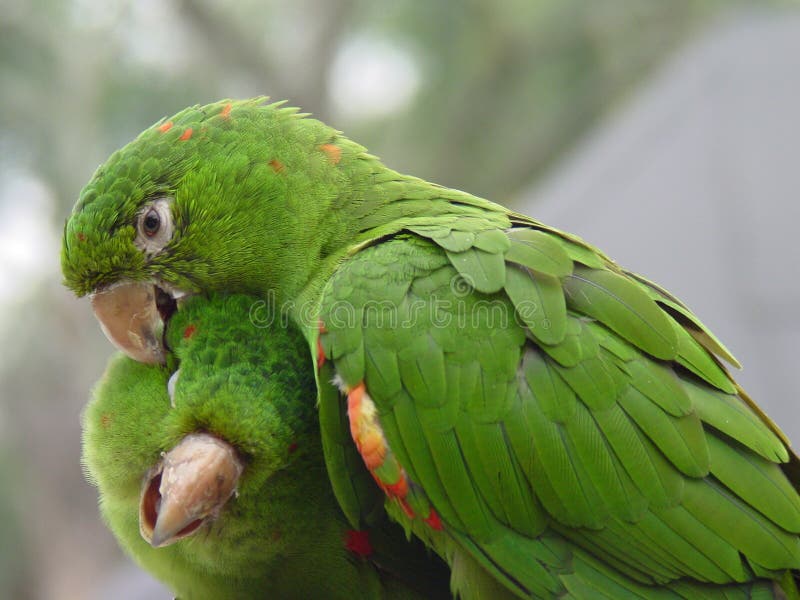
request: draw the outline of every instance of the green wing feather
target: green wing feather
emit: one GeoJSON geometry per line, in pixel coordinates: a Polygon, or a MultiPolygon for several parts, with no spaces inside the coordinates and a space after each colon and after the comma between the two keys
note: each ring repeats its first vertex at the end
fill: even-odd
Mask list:
{"type": "MultiPolygon", "coordinates": [[[[680,302],[642,278],[627,273],[580,240],[514,214],[504,223],[479,225],[468,202],[469,212],[461,219],[438,217],[406,225],[411,235],[397,235],[358,252],[339,268],[325,290],[320,315],[327,329],[321,336],[323,348],[346,388],[363,383],[377,409],[385,438],[410,478],[442,518],[443,530],[435,531],[389,507],[393,514],[450,561],[464,552],[492,578],[520,597],[617,597],[724,598],[772,593],[772,583],[764,580],[800,566],[800,498],[784,464],[791,458],[782,433],[752,405],[721,365],[720,358],[736,364],[731,355],[680,302]],[[343,324],[334,311],[348,304],[356,317],[343,324]],[[366,314],[365,306],[383,306],[383,320],[366,314]]],[[[480,586],[454,568],[455,588],[480,586]]]]}

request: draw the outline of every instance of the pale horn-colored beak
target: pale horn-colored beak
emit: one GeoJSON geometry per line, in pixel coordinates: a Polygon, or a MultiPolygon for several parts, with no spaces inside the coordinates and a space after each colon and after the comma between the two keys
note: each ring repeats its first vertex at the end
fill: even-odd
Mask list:
{"type": "Polygon", "coordinates": [[[156,287],[151,283],[139,282],[120,283],[107,289],[96,292],[90,296],[92,307],[106,337],[119,349],[132,358],[140,362],[152,364],[165,362],[165,353],[162,340],[163,322],[156,303],[156,287]]]}
{"type": "Polygon", "coordinates": [[[140,500],[140,532],[144,539],[154,547],[166,546],[194,533],[206,520],[215,518],[235,491],[244,467],[234,448],[225,441],[206,433],[193,433],[186,436],[177,446],[167,453],[157,467],[151,471],[145,479],[140,500]]]}

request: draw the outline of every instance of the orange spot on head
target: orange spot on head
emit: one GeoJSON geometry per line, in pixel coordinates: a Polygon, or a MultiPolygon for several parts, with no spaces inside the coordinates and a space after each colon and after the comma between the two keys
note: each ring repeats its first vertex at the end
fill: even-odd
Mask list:
{"type": "Polygon", "coordinates": [[[318,147],[326,154],[331,164],[335,165],[339,163],[341,159],[341,154],[342,152],[340,147],[333,144],[323,144],[318,147]]]}
{"type": "Polygon", "coordinates": [[[106,413],[100,416],[100,425],[103,429],[107,429],[110,425],[112,421],[112,417],[110,414],[106,413]]]}
{"type": "Polygon", "coordinates": [[[227,103],[222,109],[220,113],[220,116],[225,119],[231,118],[230,117],[231,109],[232,109],[232,105],[231,103],[227,103]]]}
{"type": "Polygon", "coordinates": [[[187,128],[181,135],[179,138],[180,141],[184,141],[189,140],[192,136],[193,131],[192,128],[187,128]]]}
{"type": "Polygon", "coordinates": [[[433,529],[438,531],[444,529],[440,518],[438,514],[432,507],[430,513],[428,517],[424,519],[424,522],[430,526],[433,529]]]}
{"type": "Polygon", "coordinates": [[[318,325],[318,329],[319,333],[326,333],[328,332],[322,320],[319,320],[318,325]]]}
{"type": "Polygon", "coordinates": [[[165,133],[170,130],[173,126],[173,122],[171,121],[167,121],[158,127],[158,130],[163,133],[165,133]]]}
{"type": "Polygon", "coordinates": [[[369,539],[369,535],[368,531],[348,530],[345,537],[345,546],[348,551],[363,557],[369,556],[373,552],[369,539]]]}
{"type": "Polygon", "coordinates": [[[197,329],[196,325],[192,324],[190,324],[184,329],[183,334],[183,339],[190,339],[195,333],[197,329]]]}
{"type": "Polygon", "coordinates": [[[285,168],[284,164],[278,160],[273,158],[273,159],[268,162],[270,163],[268,163],[271,167],[276,173],[280,173],[284,172],[285,168]]]}
{"type": "Polygon", "coordinates": [[[79,242],[85,242],[87,238],[86,234],[82,232],[78,232],[75,237],[76,237],[79,242]]]}

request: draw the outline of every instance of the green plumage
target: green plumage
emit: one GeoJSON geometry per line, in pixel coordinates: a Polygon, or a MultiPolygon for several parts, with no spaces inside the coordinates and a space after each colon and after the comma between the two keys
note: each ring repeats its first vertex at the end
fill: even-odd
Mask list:
{"type": "Polygon", "coordinates": [[[419,543],[407,544],[401,530],[376,514],[362,526],[374,551],[366,558],[347,549],[348,532],[352,529],[337,505],[326,473],[315,410],[313,373],[304,363],[305,346],[299,334],[279,325],[258,328],[247,318],[254,299],[243,296],[195,299],[185,304],[170,323],[169,339],[180,369],[172,400],[166,391],[171,369],[141,364],[119,354],[112,359],[84,414],[84,461],[89,479],[99,488],[101,513],[125,551],[146,569],[169,585],[181,599],[354,597],[387,598],[445,597],[447,590],[446,570],[419,543]],[[189,432],[208,431],[234,445],[246,463],[236,497],[229,501],[216,519],[191,536],[165,548],[153,548],[139,535],[139,494],[145,474],[189,432]]]}
{"type": "Polygon", "coordinates": [[[382,438],[407,475],[414,511],[390,493],[384,509],[451,564],[453,589],[464,597],[523,597],[694,598],[773,597],[779,587],[791,598],[798,597],[794,581],[800,571],[800,530],[797,461],[780,431],[739,388],[721,362],[738,363],[687,308],[657,285],[626,271],[582,240],[482,199],[393,172],[341,134],[285,108],[246,101],[191,108],[171,118],[169,132],[153,127],[109,160],[84,191],[66,227],[62,260],[66,283],[80,295],[122,280],[152,281],[189,292],[246,292],[264,298],[304,332],[316,371],[326,468],[340,505],[354,527],[375,513],[375,487],[366,471],[359,472],[347,426],[357,438],[360,426],[332,381],[345,393],[362,385],[375,408],[382,438]],[[168,197],[175,230],[164,249],[146,257],[137,247],[137,216],[157,197],[168,197]],[[417,514],[434,508],[442,527],[417,514]]]}

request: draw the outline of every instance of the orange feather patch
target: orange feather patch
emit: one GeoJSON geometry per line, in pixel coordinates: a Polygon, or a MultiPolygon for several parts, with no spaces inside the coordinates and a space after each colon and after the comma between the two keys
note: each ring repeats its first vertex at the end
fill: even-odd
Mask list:
{"type": "Polygon", "coordinates": [[[366,390],[365,384],[362,380],[357,386],[350,388],[347,394],[347,411],[351,435],[366,466],[375,481],[388,497],[396,501],[407,517],[413,519],[416,515],[412,503],[420,512],[420,517],[428,515],[421,520],[433,530],[443,530],[443,524],[438,514],[430,505],[422,490],[410,482],[405,470],[391,451],[380,424],[376,407],[366,390]],[[391,473],[392,481],[385,480],[387,473],[391,473]]]}
{"type": "Polygon", "coordinates": [[[340,147],[333,144],[323,144],[318,147],[327,155],[328,159],[332,165],[336,165],[340,162],[341,158],[342,151],[340,147]]]}

